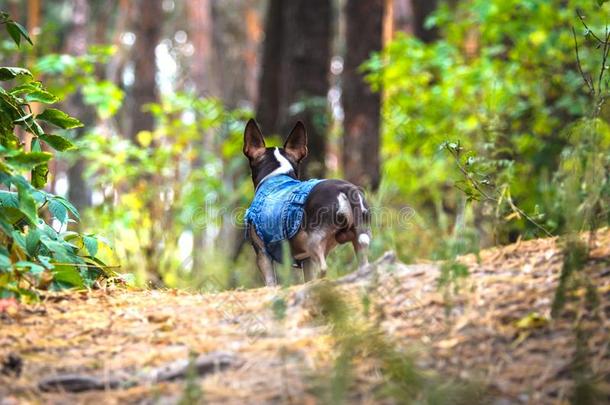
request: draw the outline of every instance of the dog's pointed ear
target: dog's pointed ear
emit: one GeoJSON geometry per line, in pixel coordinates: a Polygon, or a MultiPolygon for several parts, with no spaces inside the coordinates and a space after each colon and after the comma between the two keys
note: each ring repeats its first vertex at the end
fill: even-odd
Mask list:
{"type": "Polygon", "coordinates": [[[307,135],[306,130],[304,124],[300,121],[298,121],[288,137],[284,145],[284,151],[290,155],[298,162],[307,156],[308,152],[307,145],[307,135]]]}
{"type": "Polygon", "coordinates": [[[254,119],[250,119],[247,124],[244,133],[244,140],[243,153],[250,159],[254,159],[262,155],[265,151],[266,147],[264,139],[262,134],[259,128],[254,119]]]}

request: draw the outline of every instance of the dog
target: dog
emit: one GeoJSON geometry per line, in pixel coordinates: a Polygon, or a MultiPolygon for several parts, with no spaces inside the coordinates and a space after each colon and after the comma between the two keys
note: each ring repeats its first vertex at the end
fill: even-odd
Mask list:
{"type": "Polygon", "coordinates": [[[371,241],[369,208],[361,189],[347,181],[332,179],[302,181],[298,179],[299,164],[308,154],[306,129],[302,122],[298,121],[282,147],[266,147],[264,137],[254,119],[250,119],[245,128],[244,135],[243,153],[248,158],[255,192],[255,196],[245,215],[246,234],[256,252],[256,262],[267,286],[278,285],[278,278],[274,268],[274,262],[282,262],[285,253],[282,248],[288,244],[294,267],[303,271],[299,277],[306,282],[325,277],[327,270],[326,258],[330,251],[339,244],[352,243],[360,268],[368,263],[367,250],[371,241]]]}

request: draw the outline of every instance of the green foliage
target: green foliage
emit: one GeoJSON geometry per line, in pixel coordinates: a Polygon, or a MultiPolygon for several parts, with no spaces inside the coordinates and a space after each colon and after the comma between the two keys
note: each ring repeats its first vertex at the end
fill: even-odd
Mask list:
{"type": "Polygon", "coordinates": [[[96,69],[102,64],[107,63],[116,50],[114,47],[96,45],[88,47],[88,52],[81,56],[77,56],[62,54],[47,54],[37,59],[34,67],[36,71],[49,77],[49,88],[61,98],[74,93],[79,89],[82,93],[82,102],[86,105],[93,107],[100,119],[108,119],[117,113],[123,101],[124,94],[113,82],[98,79],[95,74],[96,69]]]}
{"type": "Polygon", "coordinates": [[[467,381],[448,380],[418,366],[413,355],[405,351],[398,343],[391,340],[373,321],[367,313],[363,319],[338,289],[334,288],[328,283],[321,283],[313,286],[310,297],[320,321],[331,328],[337,354],[333,369],[318,383],[315,392],[322,402],[337,404],[354,402],[356,398],[350,397],[351,388],[355,382],[355,367],[358,362],[364,360],[378,364],[377,372],[381,374],[382,381],[377,391],[378,399],[383,402],[413,404],[425,403],[438,404],[459,404],[486,403],[487,393],[485,389],[467,381]]]}
{"type": "Polygon", "coordinates": [[[4,24],[7,32],[17,46],[20,46],[22,38],[32,45],[33,44],[26,29],[22,25],[15,21],[10,18],[10,15],[4,12],[0,12],[0,24],[4,24]]]}
{"type": "MultiPolygon", "coordinates": [[[[428,227],[450,235],[453,227],[445,219],[465,214],[460,207],[463,190],[472,203],[471,227],[476,227],[485,244],[509,242],[518,234],[529,236],[544,234],[541,228],[557,233],[566,232],[566,224],[557,211],[557,197],[561,192],[556,176],[566,150],[575,146],[567,125],[595,112],[588,89],[575,62],[575,47],[571,27],[575,26],[580,45],[579,54],[583,70],[597,81],[600,62],[598,44],[591,34],[603,31],[606,8],[599,10],[595,2],[519,0],[468,0],[444,5],[429,19],[428,24],[439,27],[442,39],[427,45],[412,37],[398,36],[383,52],[374,56],[363,66],[374,89],[383,89],[385,99],[383,112],[384,128],[382,149],[386,187],[392,190],[394,201],[407,200],[428,223],[428,227]],[[465,152],[458,161],[485,190],[495,190],[496,209],[482,207],[481,194],[438,146],[460,145],[465,152]],[[585,30],[576,13],[578,6],[589,28],[585,30]],[[451,187],[453,180],[461,191],[451,187]],[[526,220],[525,213],[535,221],[526,220]]],[[[605,130],[598,141],[598,146],[607,148],[605,130]]],[[[604,93],[607,87],[603,81],[598,92],[604,93]]]]}
{"type": "Polygon", "coordinates": [[[199,381],[196,363],[197,355],[194,351],[189,354],[189,362],[182,396],[178,402],[179,405],[205,404],[204,394],[199,381]]]}
{"type": "MultiPolygon", "coordinates": [[[[38,115],[29,103],[53,104],[59,99],[34,79],[30,70],[14,67],[1,67],[0,73],[1,82],[16,81],[12,87],[4,82],[0,90],[0,208],[0,297],[14,296],[36,298],[31,288],[44,288],[59,289],[73,287],[89,287],[101,276],[109,276],[113,274],[102,261],[112,256],[106,241],[94,235],[84,235],[68,230],[68,224],[79,219],[79,214],[74,206],[66,199],[47,192],[43,189],[47,182],[48,166],[53,150],[62,151],[73,149],[74,145],[62,135],[49,133],[46,122],[63,129],[67,129],[82,126],[81,122],[54,108],[48,108],[38,115]]],[[[17,46],[22,38],[31,43],[25,29],[2,12],[0,19],[17,46]]]]}
{"type": "MultiPolygon", "coordinates": [[[[139,132],[134,141],[99,129],[87,134],[81,142],[83,154],[88,162],[86,175],[94,189],[104,190],[103,201],[87,213],[105,233],[112,236],[119,256],[129,268],[138,269],[137,277],[140,282],[156,277],[155,281],[172,286],[205,287],[207,279],[215,274],[227,286],[231,282],[228,270],[232,245],[242,231],[234,220],[239,216],[238,207],[247,206],[248,183],[241,149],[245,110],[229,111],[216,99],[200,99],[187,92],[164,97],[161,103],[145,106],[153,113],[157,124],[155,130],[139,132]],[[207,269],[193,268],[200,265],[199,258],[203,258],[207,269]],[[201,238],[199,248],[194,245],[196,238],[201,238]]],[[[252,271],[244,272],[249,278],[252,271]]]]}

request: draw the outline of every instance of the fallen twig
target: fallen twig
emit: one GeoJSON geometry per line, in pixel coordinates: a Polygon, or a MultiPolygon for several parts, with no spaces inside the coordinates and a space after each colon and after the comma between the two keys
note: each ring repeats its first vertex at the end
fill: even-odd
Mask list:
{"type": "MultiPolygon", "coordinates": [[[[132,376],[125,372],[119,371],[106,378],[77,374],[65,374],[44,378],[39,382],[38,387],[43,392],[78,392],[131,387],[148,383],[155,383],[180,379],[185,377],[191,364],[189,360],[183,359],[153,369],[138,375],[132,376]]],[[[194,361],[194,369],[197,375],[202,376],[223,370],[229,367],[235,367],[241,364],[237,357],[231,353],[221,352],[213,352],[208,354],[198,356],[194,361]]]]}

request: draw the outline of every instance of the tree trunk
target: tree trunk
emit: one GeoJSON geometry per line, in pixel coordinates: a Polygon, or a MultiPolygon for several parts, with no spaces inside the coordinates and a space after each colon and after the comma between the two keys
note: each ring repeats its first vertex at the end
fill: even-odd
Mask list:
{"type": "Polygon", "coordinates": [[[247,99],[252,105],[256,105],[258,99],[257,86],[258,65],[257,61],[258,49],[262,32],[260,15],[257,11],[253,0],[246,0],[245,9],[246,22],[245,39],[245,44],[243,52],[243,62],[245,66],[245,92],[247,99]]]}
{"type": "Polygon", "coordinates": [[[231,1],[211,1],[213,26],[212,34],[214,54],[213,62],[213,81],[216,85],[215,95],[222,99],[225,105],[231,108],[253,105],[257,84],[256,74],[257,68],[256,60],[258,40],[261,31],[259,23],[259,17],[252,0],[235,0],[231,1]]]}
{"type": "Polygon", "coordinates": [[[303,177],[323,177],[325,173],[326,140],[328,125],[327,95],[329,88],[329,75],[332,33],[332,2],[328,0],[294,0],[289,2],[284,2],[283,15],[284,24],[283,31],[284,44],[282,61],[285,63],[280,82],[280,129],[283,136],[287,136],[297,120],[303,121],[307,130],[309,155],[301,166],[303,177]]]}
{"type": "Polygon", "coordinates": [[[305,176],[323,177],[325,170],[326,135],[328,125],[327,94],[329,87],[329,69],[331,53],[332,27],[332,2],[328,0],[296,0],[288,2],[279,0],[270,0],[267,15],[261,79],[259,83],[259,102],[257,112],[257,118],[265,133],[280,133],[286,137],[298,119],[304,122],[308,132],[309,157],[303,162],[302,169],[305,176]]]}
{"type": "MultiPolygon", "coordinates": [[[[187,18],[190,38],[194,48],[190,71],[190,77],[195,88],[196,94],[200,97],[209,97],[213,95],[212,82],[212,70],[213,48],[212,12],[210,0],[191,0],[186,3],[187,18]]],[[[201,273],[204,265],[203,255],[205,246],[204,225],[194,220],[191,259],[191,269],[194,274],[201,273]]],[[[198,155],[193,164],[193,169],[197,169],[203,164],[202,157],[205,150],[212,147],[209,134],[201,133],[202,138],[196,146],[198,155]]]]}
{"type": "Polygon", "coordinates": [[[191,61],[190,70],[190,77],[193,82],[197,95],[203,97],[212,95],[212,75],[213,45],[212,36],[213,32],[212,27],[211,5],[209,0],[190,0],[186,2],[187,18],[190,36],[194,49],[194,53],[191,61]]]}
{"type": "MultiPolygon", "coordinates": [[[[75,56],[81,56],[87,53],[87,25],[89,21],[89,8],[87,0],[72,0],[72,25],[67,34],[65,50],[67,54],[75,56]]],[[[74,204],[79,211],[91,205],[91,191],[83,176],[85,168],[85,161],[79,158],[67,171],[67,175],[69,184],[68,195],[69,200],[74,204]]],[[[65,107],[67,113],[78,118],[87,126],[93,122],[94,118],[91,109],[86,107],[83,102],[82,95],[80,90],[66,100],[65,107]]],[[[74,131],[77,138],[83,135],[84,131],[82,127],[74,131]]]]}
{"type": "Polygon", "coordinates": [[[393,32],[400,31],[411,34],[413,34],[413,17],[412,0],[392,0],[393,14],[393,32]]]}
{"type": "Polygon", "coordinates": [[[163,19],[162,0],[138,0],[137,5],[133,11],[133,19],[136,38],[133,50],[134,72],[135,77],[132,92],[132,101],[131,112],[132,122],[130,134],[133,141],[137,142],[136,136],[139,131],[151,131],[154,127],[154,119],[151,113],[143,111],[145,104],[158,102],[158,98],[156,82],[156,65],[155,48],[159,44],[163,19]]]}
{"type": "MultiPolygon", "coordinates": [[[[132,102],[130,115],[132,120],[130,135],[133,142],[138,144],[137,135],[140,131],[154,131],[154,118],[150,112],[143,110],[146,104],[159,102],[156,83],[156,59],[155,50],[160,41],[161,32],[164,18],[162,7],[162,0],[137,0],[132,9],[132,21],[136,38],[132,54],[132,59],[134,63],[134,81],[132,91],[132,102]]],[[[147,275],[152,286],[161,288],[164,284],[161,267],[161,246],[165,232],[164,225],[164,211],[157,195],[152,195],[147,203],[146,209],[153,220],[150,228],[149,241],[145,249],[147,275]]],[[[151,189],[158,193],[160,188],[158,176],[152,175],[141,180],[149,184],[151,189]]],[[[155,147],[154,142],[151,147],[155,147]]]]}
{"type": "Polygon", "coordinates": [[[382,46],[382,30],[384,11],[384,0],[365,1],[353,0],[348,0],[345,7],[346,23],[346,53],[344,65],[343,84],[344,124],[343,153],[343,166],[345,177],[350,181],[359,186],[374,189],[378,187],[380,180],[380,163],[379,159],[380,139],[380,94],[372,92],[358,68],[369,57],[372,52],[379,51],[382,46]]]}
{"type": "Polygon", "coordinates": [[[425,24],[426,20],[431,13],[437,9],[437,0],[412,0],[413,24],[413,32],[415,36],[424,42],[429,43],[435,41],[438,37],[438,32],[436,28],[430,29],[425,28],[425,24]]]}
{"type": "Polygon", "coordinates": [[[258,102],[256,114],[257,120],[265,134],[278,133],[279,129],[280,75],[282,70],[283,28],[284,24],[282,16],[282,10],[285,5],[282,0],[269,0],[267,8],[265,24],[265,34],[261,66],[261,72],[258,87],[258,102]]]}

